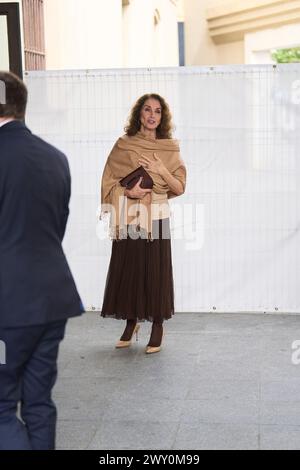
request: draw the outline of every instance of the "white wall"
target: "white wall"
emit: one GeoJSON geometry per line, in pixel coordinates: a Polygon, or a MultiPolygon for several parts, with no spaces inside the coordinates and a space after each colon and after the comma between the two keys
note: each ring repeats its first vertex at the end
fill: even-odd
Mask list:
{"type": "Polygon", "coordinates": [[[239,41],[218,45],[216,45],[210,36],[206,16],[207,8],[219,5],[221,1],[215,0],[185,0],[184,8],[185,24],[185,43],[186,65],[198,65],[221,64],[244,64],[244,45],[243,41],[239,41]]]}
{"type": "Polygon", "coordinates": [[[160,13],[160,21],[156,28],[156,40],[155,61],[154,66],[175,66],[179,65],[179,54],[178,35],[177,12],[176,6],[170,1],[160,0],[161,1],[156,0],[155,4],[160,13]]]}
{"type": "Polygon", "coordinates": [[[57,0],[45,0],[46,66],[48,70],[61,69],[94,69],[106,67],[125,67],[178,65],[177,9],[175,4],[169,0],[131,0],[128,6],[122,7],[122,0],[57,0]],[[157,26],[154,25],[154,12],[157,7],[159,11],[161,20],[157,26]]]}
{"type": "Polygon", "coordinates": [[[130,4],[123,8],[123,66],[129,67],[168,66],[176,66],[179,62],[178,43],[177,20],[177,9],[175,4],[169,0],[131,0],[130,4]],[[156,26],[154,23],[154,11],[158,9],[160,20],[156,26]]]}
{"type": "Polygon", "coordinates": [[[46,69],[72,69],[99,68],[104,66],[111,67],[122,67],[122,9],[120,0],[106,0],[45,0],[45,30],[46,52],[46,69]]]}
{"type": "Polygon", "coordinates": [[[245,34],[245,60],[247,64],[264,63],[273,63],[271,56],[269,52],[273,49],[280,48],[286,48],[298,46],[300,45],[300,23],[298,24],[292,24],[270,29],[245,34]]]}

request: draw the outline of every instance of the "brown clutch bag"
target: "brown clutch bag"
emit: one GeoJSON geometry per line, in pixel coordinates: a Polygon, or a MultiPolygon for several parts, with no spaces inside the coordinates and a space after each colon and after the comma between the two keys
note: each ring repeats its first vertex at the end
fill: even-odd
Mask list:
{"type": "Polygon", "coordinates": [[[148,175],[147,171],[141,166],[136,169],[120,180],[120,184],[127,189],[132,189],[137,183],[141,177],[143,178],[141,182],[140,187],[144,189],[152,189],[153,187],[153,180],[149,174],[148,175]]]}

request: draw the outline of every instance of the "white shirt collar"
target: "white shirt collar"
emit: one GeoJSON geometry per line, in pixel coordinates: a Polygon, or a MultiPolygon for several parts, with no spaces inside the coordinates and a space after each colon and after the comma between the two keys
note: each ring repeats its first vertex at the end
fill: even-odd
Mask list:
{"type": "Polygon", "coordinates": [[[15,120],[14,118],[9,118],[5,120],[1,122],[0,123],[0,128],[6,124],[15,120]]]}

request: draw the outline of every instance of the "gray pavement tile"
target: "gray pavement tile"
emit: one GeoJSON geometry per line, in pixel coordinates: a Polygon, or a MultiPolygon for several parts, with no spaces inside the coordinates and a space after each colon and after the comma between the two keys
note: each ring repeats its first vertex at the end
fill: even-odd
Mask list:
{"type": "Polygon", "coordinates": [[[60,348],[58,381],[54,390],[54,398],[58,407],[58,448],[143,449],[259,448],[299,448],[300,410],[300,367],[291,363],[291,342],[300,337],[300,321],[297,315],[226,314],[214,313],[177,314],[165,324],[165,333],[162,351],[156,355],[147,356],[143,351],[150,335],[151,325],[148,321],[142,324],[138,342],[133,342],[132,347],[124,350],[116,350],[114,346],[126,323],[109,319],[103,319],[95,312],[69,321],[65,339],[60,348]]]}
{"type": "Polygon", "coordinates": [[[285,380],[296,379],[300,377],[300,366],[291,364],[287,362],[288,358],[286,357],[283,363],[278,363],[270,361],[269,365],[262,362],[261,366],[261,370],[260,372],[262,381],[266,382],[274,380],[285,380]]]}
{"type": "Polygon", "coordinates": [[[250,361],[250,363],[242,361],[237,361],[235,359],[223,361],[225,360],[215,362],[203,361],[202,360],[197,363],[194,368],[193,375],[204,378],[206,377],[208,381],[212,376],[216,381],[225,380],[250,380],[259,383],[261,375],[259,365],[250,361]]]}
{"type": "Polygon", "coordinates": [[[155,375],[147,375],[125,378],[121,381],[120,385],[111,398],[118,400],[124,397],[128,399],[132,399],[135,397],[143,398],[144,400],[161,399],[169,399],[178,400],[183,399],[186,397],[188,390],[190,377],[185,377],[180,370],[177,375],[175,374],[166,376],[165,374],[159,372],[159,367],[155,375]]]}
{"type": "Polygon", "coordinates": [[[287,425],[300,426],[300,396],[294,398],[294,400],[290,401],[262,401],[260,404],[260,423],[267,425],[287,425]]]}
{"type": "Polygon", "coordinates": [[[136,353],[138,352],[131,350],[122,351],[123,355],[119,354],[118,357],[114,356],[114,351],[110,350],[103,350],[100,349],[96,351],[89,351],[79,359],[74,359],[69,362],[60,373],[60,376],[64,378],[70,377],[87,378],[87,377],[94,378],[116,378],[132,374],[133,368],[133,363],[136,353]]]}
{"type": "Polygon", "coordinates": [[[92,378],[88,377],[83,379],[79,377],[61,377],[58,381],[54,389],[54,395],[57,400],[64,399],[67,397],[71,400],[74,397],[80,400],[93,400],[112,395],[118,388],[121,382],[121,379],[107,378],[104,380],[101,378],[92,378]]]}
{"type": "Polygon", "coordinates": [[[286,401],[293,402],[299,400],[300,394],[300,377],[294,378],[266,381],[262,380],[261,387],[261,401],[286,401]]]}
{"type": "Polygon", "coordinates": [[[229,399],[207,400],[185,400],[184,403],[180,420],[181,423],[197,424],[203,423],[212,424],[257,424],[259,421],[259,400],[233,399],[227,398],[229,399]]]}
{"type": "Polygon", "coordinates": [[[259,430],[258,425],[234,424],[227,424],[181,423],[172,449],[181,450],[251,450],[258,449],[259,442],[258,438],[259,434],[259,430]]]}
{"type": "Polygon", "coordinates": [[[128,398],[117,400],[110,400],[107,405],[103,416],[103,420],[133,421],[143,423],[164,423],[179,422],[184,405],[184,400],[173,400],[172,398],[158,399],[154,398],[150,400],[146,400],[136,397],[131,402],[129,407],[128,398]]]}
{"type": "Polygon", "coordinates": [[[252,380],[231,380],[220,378],[219,379],[213,376],[209,377],[194,376],[189,385],[189,389],[186,398],[192,400],[210,400],[214,401],[228,399],[233,400],[237,399],[244,400],[250,400],[252,401],[259,400],[259,383],[252,380]]]}
{"type": "Polygon", "coordinates": [[[258,368],[260,366],[261,356],[261,351],[258,344],[248,346],[245,340],[244,341],[238,340],[236,342],[234,338],[226,337],[214,342],[214,348],[208,340],[202,344],[199,352],[197,362],[205,361],[216,365],[219,364],[230,364],[230,363],[253,368],[254,367],[258,368]]]}
{"type": "Polygon", "coordinates": [[[69,393],[62,397],[62,395],[57,401],[54,393],[54,399],[57,404],[57,408],[59,419],[64,420],[83,421],[99,421],[103,416],[107,408],[108,404],[108,399],[100,396],[95,398],[90,399],[88,395],[84,398],[78,398],[74,392],[69,393]],[[72,397],[70,400],[70,395],[72,397]]]}
{"type": "Polygon", "coordinates": [[[96,434],[89,445],[88,450],[103,449],[108,449],[113,450],[120,449],[124,450],[129,449],[155,450],[156,449],[171,449],[176,433],[179,424],[174,422],[170,423],[156,423],[148,422],[148,423],[133,421],[107,420],[103,420],[96,434]]]}
{"type": "Polygon", "coordinates": [[[274,343],[267,343],[265,348],[262,352],[261,357],[261,374],[262,380],[270,380],[278,378],[282,379],[295,378],[300,377],[300,365],[294,365],[292,362],[292,356],[293,352],[290,340],[285,340],[281,339],[274,343]]]}
{"type": "Polygon", "coordinates": [[[260,427],[260,448],[263,450],[300,450],[300,426],[269,425],[264,425],[260,427]]]}
{"type": "Polygon", "coordinates": [[[194,367],[196,359],[196,356],[187,355],[178,357],[170,357],[170,354],[165,349],[160,352],[160,358],[156,355],[145,355],[143,352],[141,356],[137,357],[134,364],[135,376],[145,377],[148,381],[148,377],[155,377],[159,380],[163,380],[169,378],[170,381],[172,377],[174,377],[181,381],[188,381],[193,374],[194,367]]]}
{"type": "Polygon", "coordinates": [[[190,353],[186,351],[182,352],[174,352],[172,346],[164,345],[160,355],[146,355],[144,351],[144,347],[135,346],[120,350],[115,350],[113,347],[108,350],[99,348],[97,351],[91,350],[79,358],[75,358],[69,361],[60,372],[60,377],[70,377],[74,376],[79,377],[112,377],[119,378],[130,377],[133,375],[147,375],[151,373],[165,375],[173,375],[174,373],[191,374],[195,363],[197,359],[197,354],[190,353]]]}
{"type": "Polygon", "coordinates": [[[57,433],[56,440],[57,444],[56,446],[57,450],[84,450],[88,448],[88,446],[94,437],[100,424],[93,421],[87,421],[83,422],[68,420],[59,420],[57,424],[57,433]]]}

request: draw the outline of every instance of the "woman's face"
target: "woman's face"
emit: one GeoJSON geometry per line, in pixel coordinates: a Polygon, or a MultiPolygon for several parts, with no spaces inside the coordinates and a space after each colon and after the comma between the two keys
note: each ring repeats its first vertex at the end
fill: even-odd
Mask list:
{"type": "Polygon", "coordinates": [[[141,110],[140,117],[141,124],[147,129],[150,130],[155,130],[159,125],[161,121],[162,114],[162,110],[161,105],[159,101],[153,98],[148,98],[145,102],[141,110]]]}

